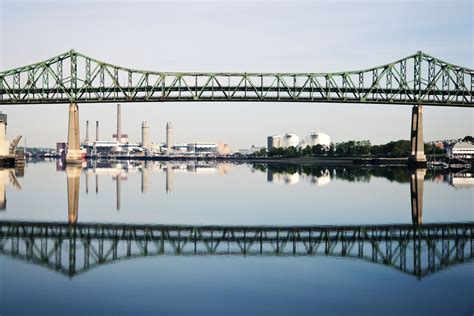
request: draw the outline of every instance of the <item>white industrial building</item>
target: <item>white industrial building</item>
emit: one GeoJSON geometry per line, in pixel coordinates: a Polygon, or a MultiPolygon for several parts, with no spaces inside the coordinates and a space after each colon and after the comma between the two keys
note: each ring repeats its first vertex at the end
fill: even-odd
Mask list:
{"type": "Polygon", "coordinates": [[[472,143],[468,142],[458,142],[452,147],[451,152],[451,156],[455,158],[473,158],[474,156],[474,146],[472,143]]]}
{"type": "Polygon", "coordinates": [[[291,133],[287,133],[284,135],[275,135],[267,137],[267,147],[269,151],[273,148],[283,148],[296,147],[299,145],[300,141],[299,137],[296,135],[291,133]]]}
{"type": "Polygon", "coordinates": [[[187,151],[188,153],[201,154],[217,154],[218,152],[218,144],[214,142],[193,142],[191,143],[187,143],[187,151]]]}
{"type": "Polygon", "coordinates": [[[313,146],[320,145],[324,146],[329,147],[331,142],[330,140],[330,136],[324,133],[320,132],[313,132],[308,136],[306,140],[306,144],[312,147],[313,146]]]}
{"type": "Polygon", "coordinates": [[[3,113],[0,110],[0,156],[5,156],[9,154],[9,149],[10,145],[9,141],[5,140],[6,134],[7,119],[7,115],[3,113]]]}
{"type": "Polygon", "coordinates": [[[297,135],[291,133],[287,133],[284,135],[273,135],[267,137],[267,149],[270,150],[273,148],[280,148],[299,147],[303,148],[307,146],[312,146],[321,145],[326,147],[330,147],[330,136],[324,133],[320,132],[313,132],[307,137],[301,141],[297,135]]]}
{"type": "Polygon", "coordinates": [[[279,135],[273,135],[267,137],[267,149],[270,150],[273,148],[282,148],[284,147],[283,142],[283,136],[279,135]]]}

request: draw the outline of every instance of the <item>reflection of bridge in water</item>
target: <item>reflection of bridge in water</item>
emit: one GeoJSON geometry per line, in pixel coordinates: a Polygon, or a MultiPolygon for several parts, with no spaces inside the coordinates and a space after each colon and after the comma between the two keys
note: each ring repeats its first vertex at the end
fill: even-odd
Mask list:
{"type": "Polygon", "coordinates": [[[390,267],[407,274],[421,278],[458,264],[473,261],[473,222],[461,223],[418,225],[328,226],[289,227],[211,226],[183,226],[100,224],[37,223],[0,221],[0,253],[18,259],[46,267],[72,277],[104,264],[133,258],[170,255],[183,256],[316,256],[329,256],[360,259],[390,267]]]}
{"type": "MultiPolygon", "coordinates": [[[[426,169],[414,169],[404,177],[410,182],[410,197],[412,225],[332,226],[283,227],[167,226],[124,225],[120,224],[78,224],[80,179],[82,166],[66,166],[68,200],[68,223],[37,223],[0,221],[0,253],[9,256],[46,267],[72,277],[104,264],[139,257],[170,255],[197,256],[220,255],[249,256],[333,256],[359,259],[391,267],[401,272],[421,278],[456,264],[473,261],[473,222],[422,225],[423,201],[423,189],[426,169]]],[[[166,186],[168,190],[170,172],[176,172],[169,163],[159,168],[167,173],[166,186]]],[[[329,171],[318,171],[312,176],[328,179],[329,171]]],[[[104,173],[121,180],[121,169],[119,173],[104,173]]],[[[150,168],[141,170],[143,181],[144,174],[149,172],[150,168]]],[[[88,186],[86,170],[86,192],[88,186]]],[[[340,173],[341,180],[346,177],[340,173]]]]}

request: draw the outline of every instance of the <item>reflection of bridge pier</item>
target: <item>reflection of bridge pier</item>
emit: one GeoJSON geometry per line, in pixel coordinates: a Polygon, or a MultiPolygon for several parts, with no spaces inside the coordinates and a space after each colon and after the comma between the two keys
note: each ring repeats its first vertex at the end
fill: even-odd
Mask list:
{"type": "Polygon", "coordinates": [[[0,211],[5,211],[7,207],[6,186],[8,184],[10,184],[14,187],[19,190],[23,189],[22,188],[16,176],[16,175],[23,176],[24,169],[1,169],[0,172],[0,211]]]}
{"type": "Polygon", "coordinates": [[[411,203],[412,219],[413,224],[418,225],[422,225],[423,205],[423,194],[424,180],[426,173],[426,169],[417,169],[412,172],[410,180],[411,203]]]}
{"type": "Polygon", "coordinates": [[[81,167],[79,166],[70,165],[66,167],[67,184],[68,204],[68,220],[69,224],[77,224],[78,214],[79,193],[80,185],[80,179],[81,167]]]}

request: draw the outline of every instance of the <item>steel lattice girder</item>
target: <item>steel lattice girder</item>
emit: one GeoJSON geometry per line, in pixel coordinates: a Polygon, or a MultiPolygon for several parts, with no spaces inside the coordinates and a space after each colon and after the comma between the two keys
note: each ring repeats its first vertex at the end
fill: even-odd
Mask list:
{"type": "Polygon", "coordinates": [[[430,224],[417,226],[409,225],[331,226],[282,227],[256,226],[180,226],[146,225],[96,224],[32,223],[0,221],[0,253],[44,266],[70,276],[80,274],[105,263],[147,256],[173,255],[188,256],[228,255],[251,256],[331,256],[355,258],[391,267],[403,272],[420,278],[442,270],[450,266],[470,261],[474,258],[473,247],[473,223],[430,224]]]}
{"type": "Polygon", "coordinates": [[[0,104],[68,103],[72,102],[85,103],[119,102],[216,101],[310,102],[404,104],[412,104],[470,107],[474,106],[474,70],[450,64],[421,52],[386,65],[358,71],[330,73],[184,73],[143,71],[125,68],[99,61],[72,50],[66,53],[42,62],[6,71],[0,72],[0,104]]]}

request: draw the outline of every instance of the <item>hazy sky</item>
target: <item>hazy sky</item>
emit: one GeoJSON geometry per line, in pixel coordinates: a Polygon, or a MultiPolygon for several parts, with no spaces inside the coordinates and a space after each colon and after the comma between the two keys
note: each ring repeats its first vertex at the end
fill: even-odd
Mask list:
{"type": "MultiPolygon", "coordinates": [[[[257,1],[220,1],[210,2],[188,1],[50,1],[0,1],[1,54],[0,69],[4,70],[43,60],[73,48],[89,56],[126,67],[159,71],[318,72],[361,69],[390,62],[421,50],[451,63],[474,68],[474,1],[257,1]]],[[[251,144],[265,145],[267,135],[289,132],[304,136],[313,131],[325,131],[335,142],[351,139],[368,139],[375,143],[409,138],[411,106],[278,103],[130,103],[122,105],[122,130],[130,135],[131,141],[140,141],[141,120],[149,120],[152,142],[164,142],[166,120],[175,123],[175,142],[196,141],[224,141],[235,147],[248,148],[251,144]]],[[[8,138],[21,134],[26,137],[28,145],[54,147],[56,142],[67,140],[67,105],[0,106],[8,115],[8,138]]],[[[425,140],[460,137],[474,133],[474,111],[469,109],[425,107],[425,140]]],[[[115,128],[115,104],[110,104],[80,105],[81,138],[85,137],[85,120],[101,122],[101,136],[110,140],[115,128]]]]}

